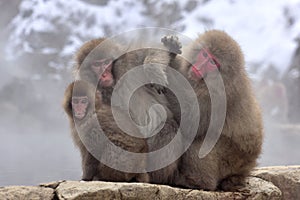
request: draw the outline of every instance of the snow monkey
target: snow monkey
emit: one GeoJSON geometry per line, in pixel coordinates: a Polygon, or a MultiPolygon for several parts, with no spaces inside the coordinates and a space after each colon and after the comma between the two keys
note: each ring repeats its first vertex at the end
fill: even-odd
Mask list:
{"type": "Polygon", "coordinates": [[[75,55],[75,63],[74,70],[79,74],[79,79],[87,81],[100,88],[103,95],[103,99],[104,103],[110,103],[110,101],[112,90],[117,81],[128,71],[134,67],[141,66],[146,72],[150,83],[154,79],[162,84],[152,84],[161,94],[163,86],[167,84],[167,78],[165,72],[168,65],[176,53],[181,52],[181,44],[172,38],[171,37],[165,46],[160,46],[161,49],[151,48],[143,48],[142,45],[135,45],[137,50],[126,52],[126,48],[130,47],[124,47],[112,40],[104,38],[99,38],[97,39],[93,39],[83,44],[78,50],[75,55]]]}
{"type": "MultiPolygon", "coordinates": [[[[256,165],[256,161],[261,152],[263,136],[263,127],[260,109],[253,93],[250,82],[245,69],[244,56],[237,42],[232,39],[227,33],[217,30],[209,30],[200,35],[194,42],[183,50],[182,56],[177,55],[171,64],[172,67],[179,70],[188,79],[194,90],[198,99],[200,111],[200,119],[198,131],[194,141],[189,148],[183,155],[179,165],[179,174],[176,180],[176,185],[188,188],[211,190],[221,189],[227,191],[234,191],[239,190],[243,187],[245,178],[256,165]],[[213,81],[219,71],[224,84],[226,96],[226,113],[225,122],[220,137],[212,150],[205,157],[200,159],[199,154],[199,150],[204,140],[211,118],[211,100],[210,95],[218,94],[220,92],[218,86],[214,87],[209,91],[206,82],[213,81]]],[[[174,102],[174,96],[167,91],[166,95],[169,102],[174,102]]],[[[178,113],[178,107],[175,106],[170,110],[174,113],[178,113]]],[[[161,40],[166,43],[169,41],[167,36],[161,40]]]]}
{"type": "MultiPolygon", "coordinates": [[[[97,123],[99,123],[104,133],[112,143],[127,151],[139,153],[146,153],[148,150],[147,144],[145,139],[133,137],[121,131],[115,123],[112,115],[110,106],[106,105],[101,102],[101,96],[100,92],[96,92],[96,88],[92,85],[84,81],[77,81],[70,84],[65,91],[65,96],[63,106],[69,118],[72,138],[75,144],[80,150],[82,161],[82,168],[83,172],[82,179],[88,181],[92,180],[113,181],[127,181],[149,182],[149,177],[147,173],[127,173],[113,169],[99,162],[87,149],[83,142],[84,140],[93,134],[96,134],[95,138],[98,138],[101,133],[97,123]],[[80,138],[78,131],[79,129],[82,134],[80,138]]],[[[103,144],[103,141],[95,141],[97,146],[101,145],[105,146],[101,150],[99,157],[103,156],[107,156],[117,164],[132,169],[139,166],[146,168],[146,156],[137,162],[132,162],[123,157],[119,156],[118,152],[113,152],[103,144]]],[[[123,117],[124,121],[128,126],[132,126],[131,130],[136,131],[136,134],[140,134],[136,128],[127,117],[123,117]]],[[[123,115],[122,110],[117,113],[123,115]]]]}
{"type": "MultiPolygon", "coordinates": [[[[115,43],[104,38],[99,38],[87,42],[80,47],[75,56],[75,70],[78,71],[79,79],[87,81],[96,87],[101,91],[103,104],[111,105],[111,100],[112,92],[116,84],[123,75],[129,70],[141,65],[149,78],[151,83],[153,78],[161,84],[148,84],[137,89],[130,98],[129,113],[128,119],[132,119],[136,125],[148,125],[153,131],[163,123],[157,119],[162,119],[163,113],[159,110],[153,109],[155,116],[152,121],[148,110],[154,105],[158,104],[162,106],[165,111],[166,116],[166,120],[163,126],[157,134],[146,139],[149,153],[160,149],[169,143],[175,136],[178,129],[178,125],[174,119],[173,115],[170,111],[167,99],[162,93],[165,85],[167,85],[166,68],[169,64],[170,60],[174,58],[175,53],[180,52],[181,44],[171,38],[167,45],[161,49],[156,49],[146,48],[123,53],[120,45],[115,43]],[[99,44],[101,48],[96,48],[99,44]],[[122,55],[118,56],[121,52],[122,55]]],[[[177,172],[179,159],[167,166],[148,173],[149,174],[151,183],[170,184],[174,184],[174,177],[177,172]]],[[[154,161],[148,161],[146,165],[158,166],[154,161]]],[[[111,120],[112,125],[111,127],[113,130],[115,124],[112,119],[108,117],[107,121],[111,120]]],[[[172,150],[168,151],[170,158],[176,153],[172,150]]],[[[131,90],[131,85],[128,83],[128,90],[131,90]]],[[[179,152],[181,147],[179,144],[178,150],[179,152]]],[[[105,113],[102,118],[106,118],[105,113]]],[[[161,157],[161,160],[166,159],[161,157]]]]}

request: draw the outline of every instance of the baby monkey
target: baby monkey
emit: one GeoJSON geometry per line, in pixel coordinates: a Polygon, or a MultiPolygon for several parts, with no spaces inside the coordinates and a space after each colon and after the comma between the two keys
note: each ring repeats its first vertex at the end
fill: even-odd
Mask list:
{"type": "MultiPolygon", "coordinates": [[[[64,109],[68,116],[70,124],[72,138],[75,144],[79,149],[81,154],[83,175],[82,176],[82,180],[90,181],[90,180],[113,181],[123,181],[128,182],[132,181],[143,182],[149,182],[149,178],[147,173],[129,173],[114,169],[105,165],[99,161],[102,157],[110,160],[108,161],[115,166],[119,166],[118,169],[123,168],[131,171],[135,171],[135,168],[146,168],[146,156],[139,160],[131,160],[121,155],[119,151],[115,150],[119,148],[111,148],[108,144],[109,142],[125,151],[136,153],[147,153],[148,151],[146,140],[141,137],[134,137],[127,134],[120,130],[114,120],[111,107],[102,103],[101,92],[97,91],[95,87],[84,81],[75,81],[68,86],[65,92],[65,97],[63,103],[64,109]]],[[[132,131],[136,135],[140,134],[136,127],[124,113],[116,108],[116,112],[119,117],[122,117],[123,121],[132,131]]]]}

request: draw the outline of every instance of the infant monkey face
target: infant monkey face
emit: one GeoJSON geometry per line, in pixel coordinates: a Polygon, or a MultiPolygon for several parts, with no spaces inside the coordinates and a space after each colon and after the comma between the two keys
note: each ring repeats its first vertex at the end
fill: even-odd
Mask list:
{"type": "Polygon", "coordinates": [[[89,101],[87,96],[82,96],[78,97],[72,97],[72,103],[73,113],[74,117],[80,120],[84,118],[86,116],[87,110],[89,103],[89,101]]]}
{"type": "Polygon", "coordinates": [[[105,87],[109,87],[113,85],[114,81],[113,77],[112,72],[113,59],[109,58],[107,59],[102,59],[96,60],[91,64],[91,68],[98,78],[98,79],[100,86],[105,87]]]}

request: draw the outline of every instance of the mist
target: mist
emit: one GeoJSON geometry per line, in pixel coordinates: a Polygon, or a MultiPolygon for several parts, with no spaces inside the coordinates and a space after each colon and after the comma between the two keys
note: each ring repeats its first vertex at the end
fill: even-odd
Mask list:
{"type": "MultiPolygon", "coordinates": [[[[254,1],[253,12],[259,17],[254,17],[258,27],[253,28],[251,17],[246,15],[247,1],[234,2],[229,0],[183,1],[115,1],[111,0],[101,1],[74,1],[13,0],[0,2],[2,11],[0,15],[0,56],[0,107],[2,115],[0,117],[0,186],[13,185],[36,185],[40,183],[61,180],[80,180],[81,174],[81,161],[78,149],[73,144],[70,134],[68,119],[61,106],[65,88],[72,80],[72,57],[77,48],[84,42],[95,37],[110,36],[133,29],[147,26],[169,28],[184,34],[194,39],[199,32],[212,28],[221,29],[228,32],[240,43],[245,55],[247,63],[247,70],[251,78],[257,98],[262,107],[265,127],[265,136],[262,155],[259,160],[259,166],[286,165],[293,165],[300,164],[300,91],[300,43],[297,39],[300,35],[300,15],[296,12],[300,7],[300,0],[289,3],[280,0],[276,3],[268,5],[276,23],[269,19],[262,22],[260,14],[260,1],[254,1]],[[262,40],[265,44],[257,49],[253,44],[262,44],[262,40]],[[236,15],[224,16],[239,9],[236,15]],[[99,13],[105,13],[105,17],[99,17],[99,13]],[[244,20],[243,27],[238,19],[244,20]],[[218,13],[214,16],[208,12],[218,13]],[[271,38],[269,32],[273,30],[271,38]],[[224,14],[219,9],[223,8],[224,14]]],[[[266,17],[271,14],[265,13],[266,17]]]]}

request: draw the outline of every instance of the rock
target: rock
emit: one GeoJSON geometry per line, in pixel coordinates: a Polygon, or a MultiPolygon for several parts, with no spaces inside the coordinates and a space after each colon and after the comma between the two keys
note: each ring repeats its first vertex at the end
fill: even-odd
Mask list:
{"type": "Polygon", "coordinates": [[[53,189],[49,188],[44,188],[36,186],[11,186],[7,187],[4,187],[0,188],[0,199],[3,200],[23,200],[27,199],[34,200],[50,200],[54,199],[55,193],[55,192],[53,189]]]}
{"type": "Polygon", "coordinates": [[[263,179],[267,181],[271,182],[275,185],[280,189],[282,193],[283,199],[300,199],[300,166],[279,166],[275,167],[265,167],[259,168],[253,171],[252,175],[263,179]]]}
{"type": "Polygon", "coordinates": [[[201,190],[181,189],[168,186],[142,183],[125,183],[103,182],[100,181],[88,182],[68,181],[60,183],[56,189],[56,193],[59,199],[68,200],[78,200],[83,198],[94,199],[117,199],[122,200],[141,199],[139,200],[148,199],[162,199],[171,200],[176,199],[180,200],[187,199],[208,199],[219,200],[236,199],[240,200],[245,199],[273,200],[281,199],[281,193],[279,189],[271,183],[255,177],[251,177],[247,179],[247,185],[246,189],[249,190],[249,193],[229,192],[210,192],[201,190]]]}
{"type": "Polygon", "coordinates": [[[49,188],[56,189],[59,185],[61,183],[66,181],[64,180],[60,180],[62,181],[56,181],[47,183],[43,183],[39,184],[39,186],[49,188]]]}
{"type": "Polygon", "coordinates": [[[250,177],[246,179],[247,183],[246,189],[250,190],[249,191],[249,195],[248,199],[266,200],[269,199],[282,199],[282,193],[278,187],[271,183],[263,180],[259,178],[251,177],[250,177]]]}
{"type": "Polygon", "coordinates": [[[300,199],[300,166],[295,166],[293,167],[268,167],[256,169],[253,173],[253,177],[248,177],[246,180],[246,187],[241,190],[241,192],[226,192],[218,191],[212,192],[208,191],[187,189],[177,188],[169,186],[143,183],[130,183],[110,182],[94,181],[90,182],[80,181],[59,181],[41,184],[38,186],[18,186],[0,187],[0,199],[12,200],[16,199],[53,200],[62,199],[60,200],[99,199],[107,199],[126,200],[137,199],[141,200],[145,199],[182,200],[186,199],[191,200],[203,199],[222,200],[268,200],[291,199],[300,199]]]}

